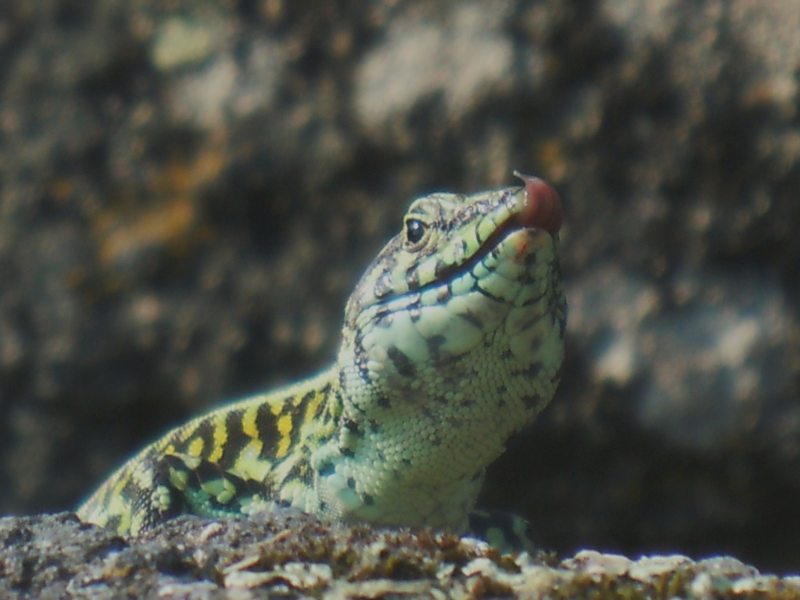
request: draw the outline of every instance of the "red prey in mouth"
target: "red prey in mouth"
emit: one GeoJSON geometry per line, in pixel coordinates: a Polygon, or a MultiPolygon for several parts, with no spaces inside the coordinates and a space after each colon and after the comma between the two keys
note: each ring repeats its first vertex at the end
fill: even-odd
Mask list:
{"type": "Polygon", "coordinates": [[[524,227],[542,229],[554,236],[560,229],[562,221],[561,203],[559,195],[553,188],[540,178],[514,171],[515,176],[522,179],[525,185],[527,203],[525,208],[517,217],[518,222],[524,227]]]}
{"type": "MultiPolygon", "coordinates": [[[[525,208],[511,219],[512,223],[525,228],[544,230],[554,236],[559,230],[562,222],[561,202],[558,193],[549,185],[538,177],[523,174],[515,170],[514,175],[525,182],[526,202],[525,208]]],[[[518,261],[527,253],[529,238],[523,236],[520,240],[516,249],[516,254],[518,261]]]]}

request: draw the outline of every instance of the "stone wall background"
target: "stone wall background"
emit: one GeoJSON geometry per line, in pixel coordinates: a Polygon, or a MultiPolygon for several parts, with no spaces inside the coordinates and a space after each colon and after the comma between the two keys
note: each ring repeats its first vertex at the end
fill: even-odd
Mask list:
{"type": "Polygon", "coordinates": [[[800,236],[800,6],[792,2],[723,1],[569,0],[466,2],[181,2],[46,0],[8,5],[0,18],[0,513],[21,514],[70,508],[125,456],[175,423],[227,399],[307,375],[333,359],[345,297],[369,260],[396,229],[409,199],[432,190],[472,191],[511,183],[512,168],[541,174],[559,189],[565,202],[563,264],[571,310],[565,379],[554,403],[491,471],[484,504],[520,511],[533,520],[545,545],[567,552],[583,546],[628,552],[732,553],[763,568],[796,571],[800,562],[800,236]]]}

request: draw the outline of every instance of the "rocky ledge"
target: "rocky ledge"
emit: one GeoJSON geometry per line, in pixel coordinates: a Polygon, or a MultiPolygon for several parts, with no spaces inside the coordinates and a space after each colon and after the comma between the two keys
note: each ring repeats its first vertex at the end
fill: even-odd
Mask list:
{"type": "Polygon", "coordinates": [[[0,518],[0,596],[14,598],[121,597],[202,598],[311,597],[356,598],[412,597],[457,598],[498,597],[597,598],[800,598],[800,576],[764,575],[733,557],[719,556],[696,561],[681,555],[643,557],[636,559],[586,550],[564,560],[545,553],[538,555],[502,555],[482,542],[427,530],[376,530],[366,526],[331,525],[298,513],[260,515],[250,519],[206,520],[188,516],[175,519],[140,539],[126,539],[106,530],[79,522],[71,513],[0,518]]]}

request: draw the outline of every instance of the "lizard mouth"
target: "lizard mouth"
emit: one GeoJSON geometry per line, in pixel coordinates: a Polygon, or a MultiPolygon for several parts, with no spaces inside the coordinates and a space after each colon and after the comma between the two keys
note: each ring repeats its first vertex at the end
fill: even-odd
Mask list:
{"type": "MultiPolygon", "coordinates": [[[[517,242],[515,255],[521,260],[527,253],[531,236],[542,231],[554,236],[559,232],[562,220],[561,201],[556,190],[542,180],[534,176],[523,175],[515,171],[515,175],[523,179],[525,186],[525,195],[524,206],[518,209],[496,227],[473,254],[463,262],[444,266],[437,274],[434,280],[413,291],[420,292],[435,287],[456,277],[460,274],[472,270],[474,266],[484,261],[485,257],[496,250],[505,239],[516,232],[524,231],[529,234],[521,237],[517,242]]],[[[516,196],[516,190],[510,193],[516,196]]]]}

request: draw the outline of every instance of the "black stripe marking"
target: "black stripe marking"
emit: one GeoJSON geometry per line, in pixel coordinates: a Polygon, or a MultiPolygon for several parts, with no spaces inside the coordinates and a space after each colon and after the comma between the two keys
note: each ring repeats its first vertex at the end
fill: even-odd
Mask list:
{"type": "Polygon", "coordinates": [[[261,404],[257,410],[255,422],[260,435],[262,446],[259,457],[263,459],[274,459],[277,446],[280,436],[276,426],[276,417],[272,414],[271,407],[266,404],[261,404]]]}
{"type": "MultiPolygon", "coordinates": [[[[363,338],[360,332],[359,332],[354,341],[355,346],[354,351],[356,364],[359,376],[366,384],[370,382],[368,366],[368,359],[366,351],[363,345],[363,338]]],[[[344,370],[340,370],[340,380],[341,388],[346,389],[343,378],[344,370]]]]}
{"type": "MultiPolygon", "coordinates": [[[[315,396],[317,391],[311,390],[304,394],[300,401],[299,406],[303,407],[309,403],[315,396]]],[[[320,392],[324,394],[324,390],[320,392]]]]}
{"type": "Polygon", "coordinates": [[[121,520],[121,515],[114,515],[107,520],[105,527],[115,532],[119,527],[121,520]]]}
{"type": "Polygon", "coordinates": [[[225,418],[226,440],[222,446],[222,454],[218,460],[219,465],[226,470],[233,466],[237,459],[241,450],[249,440],[243,431],[242,423],[241,419],[242,415],[241,411],[229,411],[225,418]]]}
{"type": "Polygon", "coordinates": [[[452,269],[452,265],[445,262],[440,259],[437,259],[434,269],[434,275],[436,280],[440,280],[444,279],[443,275],[447,273],[452,269]]]}
{"type": "Polygon", "coordinates": [[[343,418],[343,424],[346,429],[352,434],[359,437],[363,435],[360,430],[357,422],[347,417],[343,418]]]}
{"type": "Polygon", "coordinates": [[[201,484],[209,483],[216,480],[223,480],[228,478],[218,464],[202,459],[197,467],[191,471],[197,478],[198,482],[201,484]]]}
{"type": "Polygon", "coordinates": [[[416,368],[409,358],[400,350],[395,346],[390,346],[387,350],[387,354],[399,374],[405,377],[413,377],[416,372],[416,368]]]}
{"type": "Polygon", "coordinates": [[[526,408],[530,410],[536,409],[538,407],[542,404],[542,397],[537,394],[530,394],[522,397],[521,400],[526,408]]]}
{"type": "Polygon", "coordinates": [[[406,282],[410,291],[416,290],[420,285],[420,280],[419,276],[418,265],[414,264],[406,270],[405,276],[406,282]]]}
{"type": "Polygon", "coordinates": [[[431,356],[437,359],[440,357],[441,352],[441,348],[447,341],[445,336],[441,334],[437,334],[432,336],[425,339],[428,350],[431,356]]]}
{"type": "Polygon", "coordinates": [[[311,468],[305,460],[300,460],[293,465],[286,476],[286,480],[293,480],[300,481],[307,484],[311,482],[312,478],[311,468]]]}

